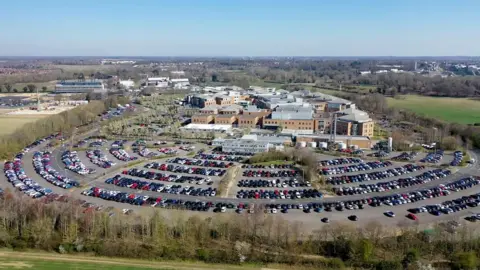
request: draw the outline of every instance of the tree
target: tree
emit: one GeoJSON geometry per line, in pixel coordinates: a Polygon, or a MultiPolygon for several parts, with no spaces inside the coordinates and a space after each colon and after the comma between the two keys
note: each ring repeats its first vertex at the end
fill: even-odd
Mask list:
{"type": "Polygon", "coordinates": [[[47,91],[47,87],[45,86],[42,87],[42,92],[46,92],[47,91]]]}
{"type": "Polygon", "coordinates": [[[11,84],[7,83],[5,83],[4,86],[7,92],[11,92],[12,88],[11,84]]]}
{"type": "Polygon", "coordinates": [[[0,92],[3,92],[3,88],[0,84],[0,92]]]}
{"type": "MultiPolygon", "coordinates": [[[[13,92],[17,93],[19,91],[15,88],[14,87],[13,92]]],[[[10,92],[10,91],[9,90],[9,92],[10,92]]]]}
{"type": "Polygon", "coordinates": [[[244,78],[242,79],[237,82],[238,86],[244,89],[248,89],[250,85],[247,79],[244,78]]]}
{"type": "Polygon", "coordinates": [[[28,91],[32,93],[33,92],[37,89],[37,86],[33,84],[29,84],[27,85],[28,91]]]}
{"type": "Polygon", "coordinates": [[[402,259],[402,264],[404,268],[408,268],[408,266],[418,261],[419,257],[420,257],[419,252],[417,249],[410,249],[406,254],[403,260],[402,259]]]}
{"type": "Polygon", "coordinates": [[[26,85],[24,88],[23,86],[23,91],[26,93],[28,91],[28,87],[26,85]]]}

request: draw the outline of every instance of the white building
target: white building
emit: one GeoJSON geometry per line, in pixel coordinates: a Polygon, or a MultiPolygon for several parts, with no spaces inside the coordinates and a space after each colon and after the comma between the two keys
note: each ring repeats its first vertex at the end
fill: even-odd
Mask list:
{"type": "Polygon", "coordinates": [[[184,76],[185,74],[185,72],[183,71],[172,71],[169,73],[173,76],[184,76]]]}
{"type": "Polygon", "coordinates": [[[132,80],[120,80],[119,83],[121,85],[128,89],[129,88],[133,88],[135,84],[136,83],[132,80]]]}
{"type": "Polygon", "coordinates": [[[165,88],[168,87],[169,83],[169,77],[150,77],[152,78],[147,78],[147,85],[149,86],[153,86],[161,88],[165,88]]]}
{"type": "Polygon", "coordinates": [[[178,79],[171,79],[170,81],[174,88],[181,89],[186,87],[190,85],[189,80],[188,78],[180,78],[178,79]]]}
{"type": "Polygon", "coordinates": [[[245,135],[239,139],[216,139],[212,141],[212,145],[216,147],[221,147],[223,152],[249,153],[256,153],[267,152],[270,150],[274,150],[283,151],[286,138],[284,137],[269,136],[249,135],[245,135]]]}

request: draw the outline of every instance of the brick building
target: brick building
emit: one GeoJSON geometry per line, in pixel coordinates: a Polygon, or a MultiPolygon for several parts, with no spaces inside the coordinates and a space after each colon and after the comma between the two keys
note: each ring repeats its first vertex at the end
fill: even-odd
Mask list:
{"type": "Polygon", "coordinates": [[[259,116],[251,115],[239,115],[238,120],[238,127],[241,128],[256,128],[260,125],[261,125],[260,117],[259,116]]]}
{"type": "Polygon", "coordinates": [[[214,122],[214,117],[213,115],[199,114],[194,114],[191,119],[193,124],[213,124],[214,122]]]}

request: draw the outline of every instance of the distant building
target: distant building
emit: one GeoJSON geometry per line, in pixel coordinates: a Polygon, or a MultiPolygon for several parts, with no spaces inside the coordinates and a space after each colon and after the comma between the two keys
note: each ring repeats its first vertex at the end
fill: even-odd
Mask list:
{"type": "Polygon", "coordinates": [[[99,92],[103,92],[105,91],[105,87],[102,80],[68,80],[66,81],[58,81],[55,86],[55,93],[78,93],[99,92]]]}
{"type": "Polygon", "coordinates": [[[129,88],[133,88],[135,84],[136,83],[132,80],[120,80],[119,83],[121,85],[128,89],[129,88]]]}
{"type": "Polygon", "coordinates": [[[152,86],[160,88],[167,88],[169,85],[169,77],[150,77],[152,78],[147,78],[147,86],[152,86]]]}
{"type": "Polygon", "coordinates": [[[174,88],[181,89],[186,87],[190,85],[189,80],[188,78],[180,78],[178,79],[171,79],[170,82],[174,88]]]}

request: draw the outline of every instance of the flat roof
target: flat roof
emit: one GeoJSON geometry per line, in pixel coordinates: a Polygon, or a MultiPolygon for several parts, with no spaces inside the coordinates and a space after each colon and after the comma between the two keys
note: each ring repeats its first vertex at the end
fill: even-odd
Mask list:
{"type": "Polygon", "coordinates": [[[227,125],[211,124],[193,124],[191,123],[181,128],[183,129],[202,130],[221,130],[226,131],[231,129],[232,127],[231,125],[227,125]]]}
{"type": "MultiPolygon", "coordinates": [[[[335,138],[337,140],[359,140],[370,141],[370,138],[366,136],[354,136],[340,135],[336,135],[335,138]]],[[[332,136],[329,134],[318,134],[316,135],[298,135],[295,137],[300,138],[315,138],[324,139],[328,139],[332,136]]]]}
{"type": "Polygon", "coordinates": [[[242,118],[245,119],[251,119],[259,117],[255,115],[239,115],[239,118],[242,119],[242,118]]]}
{"type": "Polygon", "coordinates": [[[232,117],[237,116],[234,114],[219,114],[214,116],[216,117],[214,118],[226,118],[230,119],[232,117]]]}

